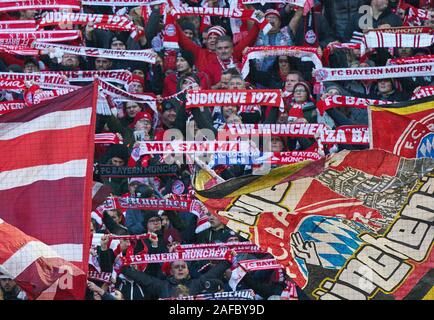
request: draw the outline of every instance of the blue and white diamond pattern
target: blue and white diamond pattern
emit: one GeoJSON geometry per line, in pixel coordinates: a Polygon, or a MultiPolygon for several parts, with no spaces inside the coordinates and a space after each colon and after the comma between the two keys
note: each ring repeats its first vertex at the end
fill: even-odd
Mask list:
{"type": "Polygon", "coordinates": [[[417,158],[423,158],[425,157],[430,158],[434,158],[434,133],[430,133],[422,138],[417,151],[417,158]]]}
{"type": "MultiPolygon", "coordinates": [[[[315,243],[318,255],[324,268],[336,269],[340,269],[345,263],[360,246],[363,242],[358,238],[359,232],[347,225],[343,223],[344,219],[335,217],[313,216],[304,220],[298,230],[303,238],[304,241],[314,241],[315,243]]],[[[307,270],[303,259],[296,258],[304,274],[307,274],[307,270]]],[[[362,230],[369,231],[362,224],[356,223],[362,230]]]]}

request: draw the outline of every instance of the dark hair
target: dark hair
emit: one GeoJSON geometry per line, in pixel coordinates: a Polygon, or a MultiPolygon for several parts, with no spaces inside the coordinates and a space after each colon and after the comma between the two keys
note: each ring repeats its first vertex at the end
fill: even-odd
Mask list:
{"type": "Polygon", "coordinates": [[[280,55],[278,56],[277,56],[271,67],[270,67],[268,71],[274,71],[278,72],[279,70],[279,58],[284,57],[287,59],[290,69],[291,71],[294,67],[294,60],[290,59],[292,58],[288,56],[284,56],[280,55]]]}
{"type": "Polygon", "coordinates": [[[232,45],[233,47],[233,42],[231,37],[227,35],[221,35],[223,36],[219,36],[216,41],[216,44],[220,42],[230,42],[232,45]]]}
{"type": "Polygon", "coordinates": [[[300,72],[296,70],[293,70],[289,71],[288,75],[294,74],[299,76],[299,81],[303,81],[304,79],[304,78],[301,72],[300,72]]]}
{"type": "Polygon", "coordinates": [[[222,75],[225,75],[230,74],[232,76],[240,76],[240,75],[239,71],[235,68],[229,68],[225,70],[222,73],[222,75]]]}

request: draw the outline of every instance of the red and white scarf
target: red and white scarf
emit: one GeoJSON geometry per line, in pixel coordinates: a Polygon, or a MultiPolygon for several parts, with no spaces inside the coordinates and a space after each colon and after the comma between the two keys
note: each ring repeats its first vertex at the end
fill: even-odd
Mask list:
{"type": "Polygon", "coordinates": [[[48,26],[63,26],[84,25],[92,22],[95,29],[100,29],[116,31],[129,31],[133,33],[131,37],[136,38],[143,35],[143,31],[138,29],[136,25],[126,16],[116,15],[94,14],[64,12],[49,12],[36,22],[38,23],[37,27],[39,29],[48,26]]]}
{"type": "Polygon", "coordinates": [[[358,68],[325,68],[314,70],[314,76],[317,81],[340,81],[376,79],[411,77],[419,77],[432,76],[434,72],[434,63],[421,63],[419,64],[397,65],[393,66],[358,68]]]}
{"type": "Polygon", "coordinates": [[[109,81],[125,85],[129,80],[132,74],[127,70],[80,70],[76,71],[51,71],[41,72],[41,74],[53,74],[66,77],[69,82],[91,82],[95,80],[95,78],[106,81],[109,81]]]}
{"type": "Polygon", "coordinates": [[[97,48],[76,46],[55,44],[41,42],[36,40],[33,44],[33,47],[40,50],[45,50],[54,49],[55,51],[52,57],[62,57],[64,53],[71,54],[83,56],[98,57],[102,57],[112,59],[116,59],[138,61],[155,64],[157,55],[154,50],[150,49],[142,50],[118,50],[97,48]]]}
{"type": "Polygon", "coordinates": [[[405,58],[399,58],[391,59],[388,61],[388,65],[395,65],[410,64],[429,63],[434,63],[434,55],[427,55],[423,56],[416,56],[405,58]]]}
{"type": "Polygon", "coordinates": [[[317,138],[318,143],[325,145],[344,144],[365,145],[369,145],[369,133],[368,126],[358,125],[353,125],[349,126],[341,126],[335,130],[327,129],[319,131],[317,138]]]}
{"type": "Polygon", "coordinates": [[[53,42],[64,42],[77,40],[82,38],[82,34],[80,30],[65,30],[43,31],[14,32],[10,31],[0,30],[0,45],[25,46],[30,47],[32,43],[36,41],[53,42]]]}
{"type": "Polygon", "coordinates": [[[166,2],[166,0],[83,0],[81,1],[82,5],[97,6],[117,6],[121,7],[134,6],[134,7],[141,6],[149,6],[154,5],[161,4],[166,2]]]}
{"type": "Polygon", "coordinates": [[[314,5],[314,1],[312,0],[265,0],[267,1],[261,0],[233,0],[231,1],[230,2],[233,7],[236,3],[245,5],[254,4],[260,4],[262,5],[270,3],[274,3],[286,5],[287,4],[298,7],[303,8],[303,15],[305,15],[311,10],[314,5]]]}
{"type": "Polygon", "coordinates": [[[380,105],[391,104],[394,102],[379,100],[369,99],[350,96],[332,95],[334,96],[328,96],[322,99],[317,102],[317,108],[321,116],[323,115],[325,111],[333,108],[340,107],[345,107],[366,109],[368,106],[375,105],[380,105]]]}
{"type": "Polygon", "coordinates": [[[317,48],[290,46],[291,47],[268,46],[260,46],[258,47],[249,47],[243,57],[241,69],[241,74],[245,79],[249,73],[249,61],[253,59],[262,59],[266,57],[289,56],[302,59],[303,61],[306,60],[310,61],[314,63],[316,69],[319,69],[323,67],[322,63],[320,59],[317,54],[317,48]]]}
{"type": "Polygon", "coordinates": [[[247,260],[238,262],[236,267],[232,270],[231,277],[228,283],[231,288],[235,291],[238,284],[244,277],[248,272],[264,270],[272,270],[281,269],[282,265],[277,262],[276,259],[258,259],[254,260],[247,260]]]}
{"type": "Polygon", "coordinates": [[[40,73],[18,73],[4,72],[0,72],[0,88],[10,90],[21,90],[26,88],[26,81],[30,81],[38,83],[50,84],[59,85],[63,84],[67,84],[64,78],[58,75],[54,75],[48,74],[45,75],[40,73]]]}
{"type": "Polygon", "coordinates": [[[226,124],[218,130],[221,135],[228,136],[228,134],[232,135],[234,141],[238,137],[254,135],[269,136],[280,136],[303,137],[313,137],[320,131],[326,129],[326,126],[323,124],[311,123],[306,123],[301,123],[277,124],[226,124]]]}
{"type": "Polygon", "coordinates": [[[97,79],[99,86],[104,94],[109,97],[113,100],[122,101],[133,101],[139,103],[146,103],[154,112],[158,113],[156,103],[156,98],[154,94],[133,94],[125,91],[105,81],[97,79]]]}
{"type": "MultiPolygon", "coordinates": [[[[323,60],[326,65],[328,65],[329,59],[331,52],[332,48],[335,49],[350,49],[352,50],[361,48],[361,44],[359,43],[333,43],[325,48],[323,51],[323,60]]],[[[364,56],[361,56],[360,60],[362,60],[362,57],[364,56]]]]}
{"type": "Polygon", "coordinates": [[[414,93],[411,99],[412,100],[424,98],[430,96],[434,96],[434,86],[423,86],[425,87],[421,87],[419,91],[416,93],[414,93]]]}
{"type": "Polygon", "coordinates": [[[162,154],[166,155],[177,154],[206,154],[204,153],[212,154],[217,152],[221,153],[244,152],[252,152],[256,151],[253,145],[246,141],[185,141],[175,140],[173,141],[142,141],[138,142],[140,148],[139,151],[140,156],[145,155],[162,154]]]}
{"type": "MultiPolygon", "coordinates": [[[[322,155],[317,152],[307,151],[290,151],[286,152],[273,152],[270,156],[268,152],[263,155],[266,157],[262,163],[267,163],[273,165],[284,165],[297,163],[305,161],[315,161],[321,159],[322,155]]],[[[261,159],[259,158],[255,161],[260,161],[261,159]]]]}
{"type": "Polygon", "coordinates": [[[424,23],[422,22],[429,19],[429,12],[428,10],[420,9],[403,2],[401,2],[399,7],[400,9],[406,11],[408,8],[408,12],[405,16],[404,20],[403,25],[408,26],[420,26],[424,23]]]}
{"type": "Polygon", "coordinates": [[[175,24],[175,17],[170,13],[168,13],[164,16],[166,16],[165,26],[163,32],[163,44],[164,48],[171,49],[179,49],[179,43],[178,45],[179,39],[175,24]]]}
{"type": "Polygon", "coordinates": [[[197,90],[195,91],[191,90],[187,92],[186,101],[186,108],[209,107],[219,106],[248,105],[270,106],[281,107],[283,103],[280,90],[270,89],[258,89],[256,90],[197,90]]]}
{"type": "Polygon", "coordinates": [[[172,6],[171,10],[171,14],[177,16],[203,16],[201,17],[209,16],[224,17],[229,18],[233,18],[245,20],[252,20],[256,21],[259,25],[260,29],[266,34],[269,32],[272,27],[264,17],[258,18],[256,10],[247,9],[231,8],[209,7],[180,7],[182,6],[174,7],[172,6]]]}
{"type": "Polygon", "coordinates": [[[77,89],[58,89],[56,90],[40,91],[34,94],[33,97],[33,104],[38,104],[42,102],[47,101],[60,96],[67,94],[76,90],[77,89]]]}
{"type": "Polygon", "coordinates": [[[150,210],[172,210],[176,211],[189,212],[193,200],[189,199],[179,199],[181,200],[173,199],[149,198],[142,198],[120,197],[110,197],[104,202],[105,210],[122,209],[150,210]]]}
{"type": "Polygon", "coordinates": [[[147,239],[158,240],[158,236],[155,235],[157,234],[145,233],[147,234],[133,235],[118,235],[110,234],[109,237],[112,240],[116,240],[133,241],[147,239]]]}
{"type": "Polygon", "coordinates": [[[183,244],[177,247],[178,252],[179,251],[195,249],[201,249],[208,248],[206,249],[217,248],[224,248],[234,250],[238,252],[250,250],[255,251],[261,251],[260,247],[252,243],[248,242],[226,242],[224,243],[220,243],[198,244],[183,244]]]}
{"type": "Polygon", "coordinates": [[[98,133],[100,134],[95,134],[95,144],[121,144],[122,142],[122,141],[117,134],[113,133],[98,133]]]}
{"type": "Polygon", "coordinates": [[[21,32],[36,31],[36,24],[35,20],[7,20],[5,21],[0,21],[0,30],[7,30],[11,31],[12,28],[14,32],[21,32]]]}
{"type": "MultiPolygon", "coordinates": [[[[194,248],[185,250],[169,253],[146,254],[132,255],[126,256],[123,260],[125,265],[133,265],[147,263],[157,263],[172,262],[181,260],[186,261],[218,260],[232,260],[232,249],[226,247],[204,248],[194,248]]],[[[263,253],[263,251],[254,248],[252,249],[247,248],[239,250],[238,252],[243,253],[263,253]]]]}
{"type": "Polygon", "coordinates": [[[82,8],[79,0],[36,0],[38,1],[30,0],[22,0],[20,1],[6,1],[0,2],[0,12],[7,12],[27,10],[50,10],[69,9],[74,11],[78,11],[82,8]]]}
{"type": "Polygon", "coordinates": [[[427,47],[431,46],[434,42],[434,35],[427,33],[412,34],[400,33],[389,33],[382,30],[377,30],[375,31],[370,31],[364,35],[363,41],[363,45],[361,47],[361,54],[363,55],[367,48],[416,48],[427,47]]]}
{"type": "Polygon", "coordinates": [[[103,282],[109,284],[111,284],[111,281],[112,273],[108,272],[101,272],[93,271],[89,271],[88,274],[88,279],[91,280],[103,282]]]}
{"type": "Polygon", "coordinates": [[[24,108],[28,106],[21,100],[13,100],[11,101],[6,101],[0,102],[0,115],[2,115],[15,110],[19,110],[24,108]]]}
{"type": "Polygon", "coordinates": [[[39,50],[26,47],[27,46],[7,45],[0,45],[0,51],[3,52],[10,54],[16,55],[27,56],[38,56],[39,54],[39,50]]]}
{"type": "Polygon", "coordinates": [[[127,27],[131,27],[134,26],[133,22],[126,16],[115,15],[82,13],[64,12],[47,12],[42,18],[36,21],[38,29],[43,28],[48,26],[69,25],[87,25],[88,23],[101,24],[115,25],[127,27]]]}
{"type": "Polygon", "coordinates": [[[253,290],[249,289],[242,290],[229,292],[222,291],[224,292],[208,293],[195,295],[164,298],[159,298],[159,300],[234,300],[251,301],[255,300],[255,294],[253,290]]]}

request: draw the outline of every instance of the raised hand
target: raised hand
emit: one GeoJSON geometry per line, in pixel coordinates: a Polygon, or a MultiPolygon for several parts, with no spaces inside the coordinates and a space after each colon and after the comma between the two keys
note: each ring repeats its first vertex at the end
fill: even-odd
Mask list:
{"type": "Polygon", "coordinates": [[[303,259],[308,264],[321,266],[322,265],[319,257],[317,253],[316,246],[314,241],[304,241],[300,233],[296,232],[291,234],[291,246],[293,249],[295,255],[299,258],[303,259]]]}

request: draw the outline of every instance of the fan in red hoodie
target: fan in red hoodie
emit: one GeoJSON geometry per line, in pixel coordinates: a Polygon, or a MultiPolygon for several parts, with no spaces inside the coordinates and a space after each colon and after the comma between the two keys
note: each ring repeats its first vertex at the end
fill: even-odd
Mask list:
{"type": "Polygon", "coordinates": [[[247,37],[243,38],[234,48],[232,38],[223,38],[226,34],[226,30],[219,26],[214,26],[208,29],[206,43],[207,48],[202,48],[186,36],[182,31],[178,24],[176,22],[177,33],[179,36],[179,45],[185,50],[191,51],[193,53],[196,63],[197,68],[201,71],[206,72],[209,76],[212,88],[213,89],[218,89],[222,71],[234,66],[242,60],[242,53],[245,48],[254,44],[259,33],[259,25],[255,22],[247,37]],[[220,44],[221,50],[217,50],[217,44],[220,44]]]}

